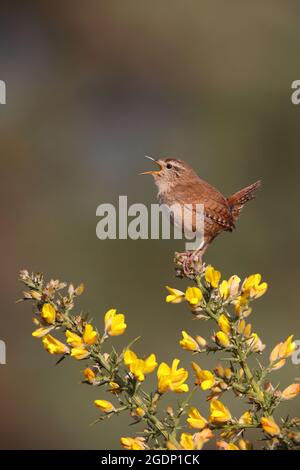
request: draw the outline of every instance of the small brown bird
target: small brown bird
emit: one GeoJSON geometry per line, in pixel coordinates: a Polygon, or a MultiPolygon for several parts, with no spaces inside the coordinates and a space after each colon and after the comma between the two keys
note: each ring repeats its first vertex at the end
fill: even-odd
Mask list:
{"type": "MultiPolygon", "coordinates": [[[[241,211],[246,203],[254,198],[257,190],[261,185],[261,180],[244,188],[227,198],[222,195],[218,190],[205,181],[200,178],[186,162],[173,158],[159,159],[155,159],[151,157],[145,157],[154,161],[160,168],[155,171],[148,171],[141,174],[152,174],[158,189],[158,198],[160,203],[169,206],[175,204],[184,205],[189,204],[193,207],[197,204],[203,204],[204,208],[204,241],[196,252],[200,259],[210,244],[218,234],[224,231],[232,231],[235,227],[235,222],[239,218],[241,211]]],[[[192,211],[197,211],[194,207],[192,211]]],[[[172,221],[176,224],[176,219],[172,221]]]]}

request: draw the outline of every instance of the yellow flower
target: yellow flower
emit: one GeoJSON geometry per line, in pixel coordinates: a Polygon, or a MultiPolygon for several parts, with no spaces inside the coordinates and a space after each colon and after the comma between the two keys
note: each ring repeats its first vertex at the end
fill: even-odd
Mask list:
{"type": "Polygon", "coordinates": [[[240,320],[239,320],[238,324],[238,328],[237,329],[239,334],[243,334],[243,333],[245,329],[246,324],[244,319],[240,320]]]}
{"type": "Polygon", "coordinates": [[[90,383],[94,383],[95,381],[96,376],[94,371],[90,368],[86,368],[83,372],[83,374],[86,380],[90,383]]]}
{"type": "Polygon", "coordinates": [[[75,333],[71,332],[70,330],[66,330],[66,337],[67,343],[74,347],[81,347],[83,346],[83,342],[81,337],[75,333]]]}
{"type": "Polygon", "coordinates": [[[296,349],[296,344],[293,340],[293,335],[290,335],[287,339],[283,344],[281,349],[280,350],[280,357],[288,358],[289,357],[293,354],[296,349]]]}
{"type": "Polygon", "coordinates": [[[269,417],[262,417],[260,421],[263,429],[264,429],[265,432],[272,436],[275,436],[280,434],[280,430],[279,426],[276,423],[273,418],[269,417]]]}
{"type": "Polygon", "coordinates": [[[167,441],[166,444],[167,449],[170,450],[178,450],[176,446],[170,441],[167,441]]]}
{"type": "Polygon", "coordinates": [[[218,324],[220,328],[224,333],[228,335],[230,333],[231,329],[231,327],[230,322],[228,318],[225,314],[221,314],[218,320],[218,324]]]}
{"type": "Polygon", "coordinates": [[[167,291],[168,289],[169,294],[166,298],[166,302],[168,303],[172,303],[176,304],[181,302],[184,300],[185,296],[184,292],[181,291],[177,289],[166,286],[167,291]]]}
{"type": "Polygon", "coordinates": [[[56,311],[54,307],[49,303],[45,303],[42,308],[41,315],[41,316],[47,323],[52,324],[55,322],[56,316],[56,311]]]}
{"type": "Polygon", "coordinates": [[[211,388],[212,388],[215,383],[215,378],[213,374],[213,373],[208,370],[202,370],[200,366],[194,362],[192,362],[192,366],[195,372],[197,378],[197,382],[196,383],[200,385],[203,390],[207,390],[211,388]]]}
{"type": "Polygon", "coordinates": [[[73,357],[77,360],[85,359],[85,358],[89,356],[89,351],[85,348],[85,344],[82,338],[77,334],[67,329],[66,333],[67,343],[71,345],[72,346],[71,353],[71,357],[73,357]]]}
{"type": "Polygon", "coordinates": [[[244,329],[244,332],[243,333],[245,337],[246,337],[250,336],[252,327],[250,323],[246,325],[244,329]]]}
{"type": "Polygon", "coordinates": [[[137,407],[135,411],[136,411],[137,416],[142,417],[145,415],[145,410],[144,412],[143,408],[139,407],[137,407]]]}
{"type": "Polygon", "coordinates": [[[223,280],[220,285],[219,289],[220,295],[224,301],[228,299],[230,294],[229,285],[227,280],[223,280]]]}
{"type": "Polygon", "coordinates": [[[77,360],[81,360],[87,358],[89,355],[90,354],[88,350],[87,350],[83,347],[75,347],[71,349],[71,357],[73,357],[77,360]]]}
{"type": "Polygon", "coordinates": [[[240,450],[237,445],[232,442],[229,442],[228,446],[226,450],[240,450]]]}
{"type": "Polygon", "coordinates": [[[251,415],[250,411],[247,411],[243,413],[240,418],[239,421],[240,424],[247,424],[251,425],[253,423],[252,414],[251,415]]]}
{"type": "Polygon", "coordinates": [[[230,340],[227,334],[222,331],[218,331],[215,335],[215,339],[217,343],[221,346],[226,348],[227,347],[230,345],[230,340]]]}
{"type": "Polygon", "coordinates": [[[86,324],[84,329],[83,336],[83,342],[87,345],[92,345],[96,342],[98,337],[98,333],[94,330],[92,325],[90,324],[86,324]]]}
{"type": "Polygon", "coordinates": [[[219,401],[215,399],[212,399],[210,405],[210,411],[211,413],[209,419],[213,424],[220,424],[225,423],[231,420],[231,414],[228,408],[223,404],[219,401]]]}
{"type": "Polygon", "coordinates": [[[117,336],[123,334],[127,326],[125,322],[125,316],[122,314],[117,314],[117,313],[116,309],[110,309],[105,315],[104,319],[105,325],[105,330],[108,335],[113,336],[117,336]]]}
{"type": "Polygon", "coordinates": [[[199,349],[199,345],[195,339],[194,339],[184,331],[182,331],[183,340],[180,340],[180,345],[183,349],[191,351],[198,351],[199,349]]]}
{"type": "Polygon", "coordinates": [[[210,264],[209,266],[207,266],[205,273],[205,278],[208,283],[214,288],[217,288],[219,284],[221,276],[221,273],[213,268],[210,264]]]}
{"type": "Polygon", "coordinates": [[[151,354],[146,360],[139,359],[134,352],[130,350],[126,350],[124,354],[124,364],[129,367],[130,372],[133,374],[138,381],[144,381],[146,374],[153,372],[157,365],[156,358],[155,354],[151,354]]]}
{"type": "Polygon", "coordinates": [[[144,439],[141,437],[134,438],[128,437],[122,437],[120,440],[121,445],[127,450],[144,450],[145,448],[144,439]]]}
{"type": "Polygon", "coordinates": [[[242,291],[251,298],[256,299],[262,296],[266,291],[268,287],[267,283],[265,282],[261,283],[261,278],[262,278],[260,274],[255,274],[246,278],[242,286],[242,291]]]}
{"type": "Polygon", "coordinates": [[[233,374],[232,369],[230,367],[226,367],[228,368],[225,368],[224,373],[225,378],[228,380],[230,380],[233,374]]]}
{"type": "Polygon", "coordinates": [[[197,408],[193,407],[191,407],[188,414],[187,422],[190,426],[191,427],[195,429],[202,429],[206,426],[207,422],[207,421],[200,413],[197,408]]]}
{"type": "Polygon", "coordinates": [[[165,363],[161,363],[159,367],[157,372],[158,380],[158,391],[163,394],[169,390],[179,393],[186,392],[189,390],[188,385],[184,383],[187,379],[189,373],[183,368],[177,369],[179,363],[179,359],[174,359],[171,368],[165,363]]]}
{"type": "Polygon", "coordinates": [[[35,337],[40,338],[48,334],[54,327],[55,326],[51,326],[47,327],[43,327],[39,328],[32,332],[32,336],[35,337]]]}
{"type": "Polygon", "coordinates": [[[281,398],[285,400],[289,400],[295,398],[299,393],[300,395],[300,383],[295,383],[290,385],[286,388],[285,388],[281,395],[281,398]]]}
{"type": "Polygon", "coordinates": [[[201,291],[198,287],[188,287],[185,294],[185,298],[187,301],[191,306],[195,306],[199,304],[201,301],[203,297],[203,295],[201,291]]]}
{"type": "Polygon", "coordinates": [[[240,450],[252,450],[253,447],[251,443],[248,441],[244,439],[239,439],[238,443],[239,445],[240,450]]]}
{"type": "Polygon", "coordinates": [[[92,324],[86,324],[84,330],[82,338],[77,334],[72,332],[73,331],[67,330],[66,333],[67,343],[72,345],[71,356],[78,360],[84,359],[89,356],[90,352],[86,349],[90,346],[95,343],[98,337],[98,333],[94,330],[92,324]]]}
{"type": "Polygon", "coordinates": [[[282,342],[275,346],[270,355],[270,361],[272,365],[272,369],[276,370],[280,368],[284,365],[286,361],[285,359],[292,355],[294,352],[296,348],[296,344],[293,340],[293,335],[290,335],[285,342],[282,342]]]}
{"type": "Polygon", "coordinates": [[[201,450],[203,446],[207,441],[213,437],[213,434],[211,430],[207,428],[208,429],[204,429],[200,432],[196,433],[193,435],[186,433],[182,433],[181,435],[180,444],[183,449],[188,450],[201,450]]]}
{"type": "Polygon", "coordinates": [[[42,340],[44,348],[45,348],[48,353],[53,354],[65,354],[69,353],[69,348],[64,344],[55,338],[51,335],[46,335],[48,336],[44,336],[42,340]]]}
{"type": "Polygon", "coordinates": [[[114,394],[118,394],[121,390],[120,391],[120,386],[115,382],[109,382],[109,386],[112,387],[107,391],[112,393],[114,394]]]}
{"type": "Polygon", "coordinates": [[[108,413],[114,411],[115,411],[115,409],[114,405],[110,402],[106,400],[94,400],[94,404],[102,411],[106,413],[108,413]]]}
{"type": "Polygon", "coordinates": [[[240,450],[238,446],[237,445],[233,443],[229,443],[228,446],[227,450],[232,451],[240,450]]]}
{"type": "Polygon", "coordinates": [[[182,433],[181,435],[180,444],[183,449],[188,450],[193,450],[194,448],[193,435],[186,433],[182,433]]]}

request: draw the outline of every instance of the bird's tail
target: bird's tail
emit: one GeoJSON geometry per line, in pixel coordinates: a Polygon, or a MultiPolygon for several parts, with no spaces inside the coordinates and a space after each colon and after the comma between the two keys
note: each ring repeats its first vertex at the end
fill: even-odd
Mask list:
{"type": "Polygon", "coordinates": [[[231,196],[227,199],[231,210],[234,221],[237,220],[240,215],[241,211],[246,203],[254,198],[258,189],[261,187],[261,182],[260,180],[242,189],[231,196]]]}

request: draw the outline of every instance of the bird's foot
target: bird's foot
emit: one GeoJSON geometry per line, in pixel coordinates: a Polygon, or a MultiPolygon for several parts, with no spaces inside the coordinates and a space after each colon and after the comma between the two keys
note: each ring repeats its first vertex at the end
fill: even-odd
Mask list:
{"type": "Polygon", "coordinates": [[[177,271],[177,275],[181,277],[193,278],[198,275],[200,270],[202,266],[202,258],[201,254],[198,249],[194,251],[190,251],[179,253],[175,252],[175,262],[179,268],[177,271]]]}

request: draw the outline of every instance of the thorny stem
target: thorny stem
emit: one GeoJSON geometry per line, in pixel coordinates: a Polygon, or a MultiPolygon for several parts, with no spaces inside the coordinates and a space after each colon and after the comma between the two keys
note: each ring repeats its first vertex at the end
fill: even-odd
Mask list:
{"type": "MultiPolygon", "coordinates": [[[[174,435],[170,434],[166,431],[165,427],[157,417],[152,413],[150,413],[147,407],[142,399],[137,392],[131,398],[132,402],[138,407],[142,408],[145,414],[144,419],[149,421],[159,433],[163,436],[166,441],[170,441],[177,449],[181,448],[179,444],[174,435]]],[[[99,353],[94,355],[94,357],[104,369],[108,372],[110,372],[110,368],[109,364],[105,359],[102,354],[99,353]]],[[[121,383],[124,383],[123,379],[118,374],[115,379],[121,383]]]]}
{"type": "Polygon", "coordinates": [[[187,396],[185,400],[182,402],[177,414],[176,418],[174,418],[174,428],[172,434],[175,435],[176,431],[177,426],[178,427],[180,420],[181,417],[185,411],[185,409],[189,404],[191,399],[195,392],[199,387],[195,385],[187,396]]]}
{"type": "MultiPolygon", "coordinates": [[[[255,379],[247,363],[245,356],[238,346],[234,349],[235,353],[235,356],[238,360],[244,372],[249,384],[253,391],[256,396],[256,399],[259,403],[262,409],[264,409],[264,394],[259,385],[255,379]]],[[[204,309],[207,314],[217,322],[218,322],[218,315],[216,314],[206,305],[205,309],[204,309]]],[[[197,274],[194,279],[196,283],[198,288],[203,289],[200,276],[201,275],[197,274]]]]}
{"type": "MultiPolygon", "coordinates": [[[[128,372],[128,381],[118,372],[118,367],[123,361],[124,352],[109,362],[109,356],[101,353],[101,347],[108,335],[105,333],[89,350],[90,356],[102,371],[104,377],[100,378],[96,385],[100,385],[114,381],[120,386],[119,392],[116,396],[121,406],[113,412],[118,413],[123,410],[134,410],[138,407],[144,411],[141,419],[148,423],[146,432],[154,441],[156,446],[160,446],[159,436],[166,442],[170,442],[177,450],[182,448],[176,438],[176,433],[180,428],[180,420],[194,393],[199,387],[195,386],[190,392],[174,414],[171,422],[166,420],[161,421],[156,415],[158,402],[161,395],[157,390],[152,398],[141,389],[141,382],[137,382],[128,372]]],[[[262,383],[265,377],[272,369],[272,363],[261,371],[256,379],[247,362],[250,348],[246,351],[236,324],[233,319],[233,326],[230,333],[231,341],[230,347],[208,347],[206,352],[224,350],[231,353],[231,357],[225,360],[238,363],[244,373],[243,384],[238,378],[237,383],[230,383],[231,388],[235,390],[256,404],[257,411],[262,410],[265,416],[269,417],[279,401],[277,396],[271,397],[277,399],[275,405],[268,400],[268,394],[264,392],[262,383]]],[[[74,288],[68,290],[69,296],[63,296],[56,291],[65,287],[58,281],[51,281],[43,290],[43,279],[41,275],[37,274],[29,276],[28,272],[24,271],[20,279],[34,291],[32,297],[24,295],[24,300],[31,298],[37,301],[36,305],[38,314],[47,300],[57,309],[57,321],[52,328],[60,329],[64,331],[69,330],[81,336],[87,319],[81,315],[73,317],[69,313],[73,306],[74,288]],[[56,292],[60,298],[56,306],[54,298],[56,292]]],[[[296,449],[299,437],[294,428],[299,428],[299,420],[295,419],[286,421],[281,427],[280,434],[276,434],[276,442],[269,439],[268,449],[281,448],[296,449]]],[[[220,316],[224,311],[230,316],[224,308],[227,302],[220,303],[214,302],[215,298],[206,284],[202,285],[201,276],[198,271],[192,276],[185,276],[189,279],[193,279],[198,287],[202,291],[206,302],[203,308],[207,316],[211,318],[218,324],[220,316]]],[[[261,426],[258,415],[256,415],[252,423],[242,423],[232,419],[226,423],[215,424],[211,422],[207,425],[209,429],[233,432],[233,443],[246,428],[257,428],[261,426]]]]}
{"type": "Polygon", "coordinates": [[[239,350],[237,350],[237,354],[239,359],[240,364],[247,378],[247,379],[253,390],[256,395],[257,399],[262,407],[263,409],[264,395],[262,391],[255,379],[245,359],[242,354],[239,350]]]}

